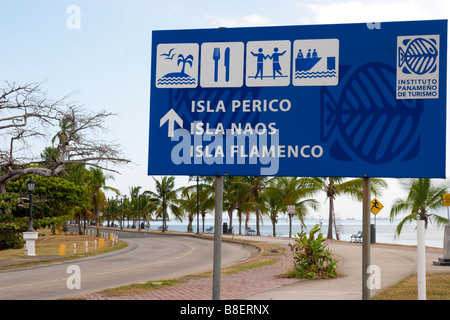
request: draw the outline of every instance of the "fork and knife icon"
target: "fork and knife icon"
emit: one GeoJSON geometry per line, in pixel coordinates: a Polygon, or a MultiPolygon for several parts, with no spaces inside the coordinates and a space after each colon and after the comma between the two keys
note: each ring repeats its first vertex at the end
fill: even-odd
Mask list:
{"type": "MultiPolygon", "coordinates": [[[[221,58],[221,52],[220,48],[216,47],[213,52],[214,68],[214,82],[218,82],[219,78],[219,61],[221,58]]],[[[226,47],[224,53],[224,57],[225,77],[225,81],[228,82],[229,80],[230,59],[230,47],[226,47]]]]}

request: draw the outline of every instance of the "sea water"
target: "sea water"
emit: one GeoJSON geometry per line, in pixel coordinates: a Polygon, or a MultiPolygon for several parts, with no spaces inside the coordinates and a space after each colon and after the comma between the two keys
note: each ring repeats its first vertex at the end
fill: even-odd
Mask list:
{"type": "MultiPolygon", "coordinates": [[[[417,245],[417,234],[416,223],[408,224],[404,225],[399,236],[395,236],[395,230],[400,220],[395,220],[391,223],[389,219],[372,219],[370,223],[375,225],[375,237],[376,243],[383,243],[405,245],[417,245]]],[[[358,219],[344,219],[335,221],[339,234],[339,239],[343,241],[350,241],[352,235],[362,231],[362,220],[358,219]]],[[[425,245],[432,247],[443,248],[444,227],[438,227],[434,224],[429,223],[425,233],[425,245]]],[[[283,237],[289,237],[289,219],[284,218],[279,218],[275,228],[276,236],[283,237]]],[[[171,219],[166,221],[169,231],[180,231],[187,232],[188,220],[184,219],[181,221],[175,219],[171,219]]],[[[270,219],[260,219],[260,234],[266,236],[273,237],[273,229],[270,219]]],[[[292,219],[292,226],[291,235],[293,239],[302,230],[299,219],[292,219]]],[[[308,218],[304,220],[306,225],[303,230],[309,232],[315,225],[320,223],[319,219],[312,218],[308,218]]],[[[328,219],[322,219],[321,231],[326,238],[328,230],[328,219]]],[[[239,223],[238,219],[233,219],[232,225],[233,229],[233,234],[239,234],[239,223]]],[[[157,230],[162,225],[162,221],[150,221],[150,229],[157,230]]],[[[206,218],[204,224],[204,230],[214,226],[214,219],[206,218]]],[[[248,221],[248,227],[256,231],[256,220],[253,218],[248,221]]],[[[195,217],[192,224],[193,228],[193,232],[197,232],[197,220],[195,217]]],[[[245,234],[245,222],[243,218],[241,225],[241,234],[245,234]]],[[[203,232],[203,223],[201,217],[199,220],[199,231],[203,232]]],[[[222,222],[230,226],[229,219],[224,217],[222,222]]],[[[336,235],[333,227],[333,238],[336,239],[336,235]]]]}

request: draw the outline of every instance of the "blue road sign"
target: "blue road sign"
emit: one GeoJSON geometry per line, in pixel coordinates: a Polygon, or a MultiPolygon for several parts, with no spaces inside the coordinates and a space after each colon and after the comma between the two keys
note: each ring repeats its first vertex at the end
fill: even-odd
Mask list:
{"type": "Polygon", "coordinates": [[[447,20],[302,26],[152,31],[152,57],[148,175],[257,175],[280,176],[407,177],[445,178],[446,130],[447,20]]]}

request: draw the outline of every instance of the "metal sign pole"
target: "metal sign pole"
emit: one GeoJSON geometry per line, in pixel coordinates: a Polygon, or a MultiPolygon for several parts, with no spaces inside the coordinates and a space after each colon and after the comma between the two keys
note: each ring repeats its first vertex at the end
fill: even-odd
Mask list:
{"type": "Polygon", "coordinates": [[[220,284],[221,262],[221,252],[222,232],[221,228],[222,222],[223,200],[223,176],[217,176],[215,183],[215,214],[214,237],[214,242],[213,265],[213,285],[212,300],[220,300],[220,284]]]}
{"type": "Polygon", "coordinates": [[[418,287],[418,300],[426,300],[426,262],[425,239],[425,220],[417,220],[417,275],[418,283],[417,281],[418,287]]]}
{"type": "Polygon", "coordinates": [[[362,300],[370,300],[370,290],[367,284],[369,277],[367,271],[370,265],[370,203],[371,205],[370,196],[370,191],[371,181],[369,177],[364,177],[363,180],[363,234],[362,257],[362,300]]]}

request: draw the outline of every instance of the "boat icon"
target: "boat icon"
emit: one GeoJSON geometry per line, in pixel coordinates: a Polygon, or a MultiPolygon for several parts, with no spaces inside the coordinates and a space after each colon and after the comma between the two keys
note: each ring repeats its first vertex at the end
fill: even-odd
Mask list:
{"type": "Polygon", "coordinates": [[[300,72],[301,71],[308,71],[316,65],[322,58],[318,56],[316,49],[315,48],[312,54],[310,48],[306,56],[307,57],[304,57],[301,49],[299,49],[295,63],[295,70],[300,72]]]}
{"type": "Polygon", "coordinates": [[[334,57],[327,57],[326,70],[322,70],[324,67],[316,68],[315,70],[311,71],[322,59],[322,57],[319,57],[315,48],[312,53],[310,48],[305,58],[301,49],[300,49],[295,60],[295,79],[310,78],[325,78],[336,77],[335,65],[335,61],[334,57]]]}
{"type": "Polygon", "coordinates": [[[316,65],[322,58],[320,57],[317,57],[313,58],[306,58],[308,59],[302,58],[297,58],[295,62],[295,65],[296,71],[308,71],[316,65]]]}

